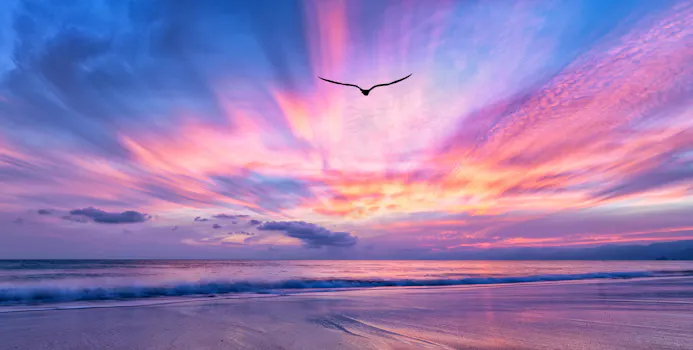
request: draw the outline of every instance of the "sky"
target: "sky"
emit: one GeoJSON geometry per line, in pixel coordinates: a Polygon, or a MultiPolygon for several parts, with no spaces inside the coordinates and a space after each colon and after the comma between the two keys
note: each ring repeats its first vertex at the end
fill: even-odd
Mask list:
{"type": "Polygon", "coordinates": [[[0,3],[0,258],[332,258],[427,258],[494,248],[588,247],[606,244],[636,244],[693,239],[693,1],[385,1],[273,1],[131,0],[31,1],[7,0],[0,3]],[[362,95],[358,89],[326,83],[317,76],[367,87],[411,75],[409,79],[362,95]]]}

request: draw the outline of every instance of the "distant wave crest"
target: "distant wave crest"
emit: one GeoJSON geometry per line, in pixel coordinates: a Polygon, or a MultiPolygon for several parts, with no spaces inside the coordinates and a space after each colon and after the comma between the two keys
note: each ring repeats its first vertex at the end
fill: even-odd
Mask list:
{"type": "Polygon", "coordinates": [[[581,280],[594,279],[629,279],[634,278],[693,275],[693,271],[640,271],[638,272],[613,272],[574,274],[554,274],[502,277],[475,277],[455,279],[417,279],[369,280],[339,279],[299,279],[270,282],[236,281],[221,281],[193,282],[145,286],[139,285],[130,285],[106,287],[97,286],[85,287],[24,287],[0,288],[0,304],[23,304],[80,301],[111,300],[120,300],[172,296],[186,296],[237,293],[268,293],[293,290],[315,289],[320,290],[384,287],[477,285],[581,280]]]}

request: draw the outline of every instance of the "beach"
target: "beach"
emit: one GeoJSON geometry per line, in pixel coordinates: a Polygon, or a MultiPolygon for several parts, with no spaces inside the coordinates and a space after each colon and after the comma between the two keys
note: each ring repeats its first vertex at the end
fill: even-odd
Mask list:
{"type": "Polygon", "coordinates": [[[331,291],[308,290],[291,294],[251,294],[208,297],[150,299],[146,302],[126,304],[110,302],[5,308],[0,315],[0,348],[5,349],[408,349],[432,348],[453,349],[690,349],[693,339],[693,277],[664,277],[621,280],[595,280],[433,287],[394,287],[331,291]],[[48,309],[30,311],[40,307],[48,309]]]}

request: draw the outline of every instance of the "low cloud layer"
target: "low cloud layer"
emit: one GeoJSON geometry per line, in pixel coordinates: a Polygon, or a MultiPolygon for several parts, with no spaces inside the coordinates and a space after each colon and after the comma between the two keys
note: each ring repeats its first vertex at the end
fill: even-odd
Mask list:
{"type": "Polygon", "coordinates": [[[314,224],[301,221],[270,221],[262,224],[257,227],[258,230],[269,231],[283,231],[286,236],[299,239],[308,248],[319,248],[327,246],[338,247],[349,247],[354,246],[357,242],[357,238],[348,232],[334,232],[314,224]]]}
{"type": "Polygon", "coordinates": [[[218,214],[213,216],[213,217],[219,219],[233,219],[233,220],[237,219],[248,218],[249,216],[250,215],[238,214],[240,215],[230,214],[218,214]]]}
{"type": "Polygon", "coordinates": [[[65,218],[74,221],[81,221],[79,220],[73,220],[72,217],[86,217],[92,219],[93,222],[100,223],[112,224],[135,223],[144,222],[151,218],[149,215],[135,211],[127,211],[116,213],[107,212],[93,207],[71,210],[69,216],[65,218]]]}
{"type": "Polygon", "coordinates": [[[237,235],[254,236],[255,234],[255,233],[244,231],[240,231],[236,232],[228,232],[228,235],[237,235]]]}

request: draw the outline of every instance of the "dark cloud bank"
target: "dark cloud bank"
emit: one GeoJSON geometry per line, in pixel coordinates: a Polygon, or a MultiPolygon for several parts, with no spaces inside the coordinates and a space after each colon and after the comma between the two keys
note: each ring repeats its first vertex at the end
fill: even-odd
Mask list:
{"type": "Polygon", "coordinates": [[[239,231],[237,232],[229,232],[226,234],[231,235],[239,235],[252,236],[256,235],[254,233],[245,231],[239,231]]]}
{"type": "Polygon", "coordinates": [[[240,215],[230,214],[218,214],[213,216],[213,217],[219,219],[231,219],[233,220],[238,219],[247,218],[250,216],[241,214],[240,215]]]}
{"type": "Polygon", "coordinates": [[[149,215],[135,211],[126,211],[118,213],[114,212],[108,212],[93,207],[71,210],[68,216],[64,217],[65,219],[80,222],[87,222],[86,217],[97,223],[115,224],[132,223],[139,223],[147,221],[152,217],[149,215]]]}
{"type": "Polygon", "coordinates": [[[301,240],[306,248],[337,247],[349,247],[354,246],[357,242],[357,238],[348,232],[334,232],[321,227],[314,224],[300,221],[282,221],[278,222],[272,221],[261,223],[257,228],[258,230],[269,231],[283,231],[285,235],[301,240]]]}

